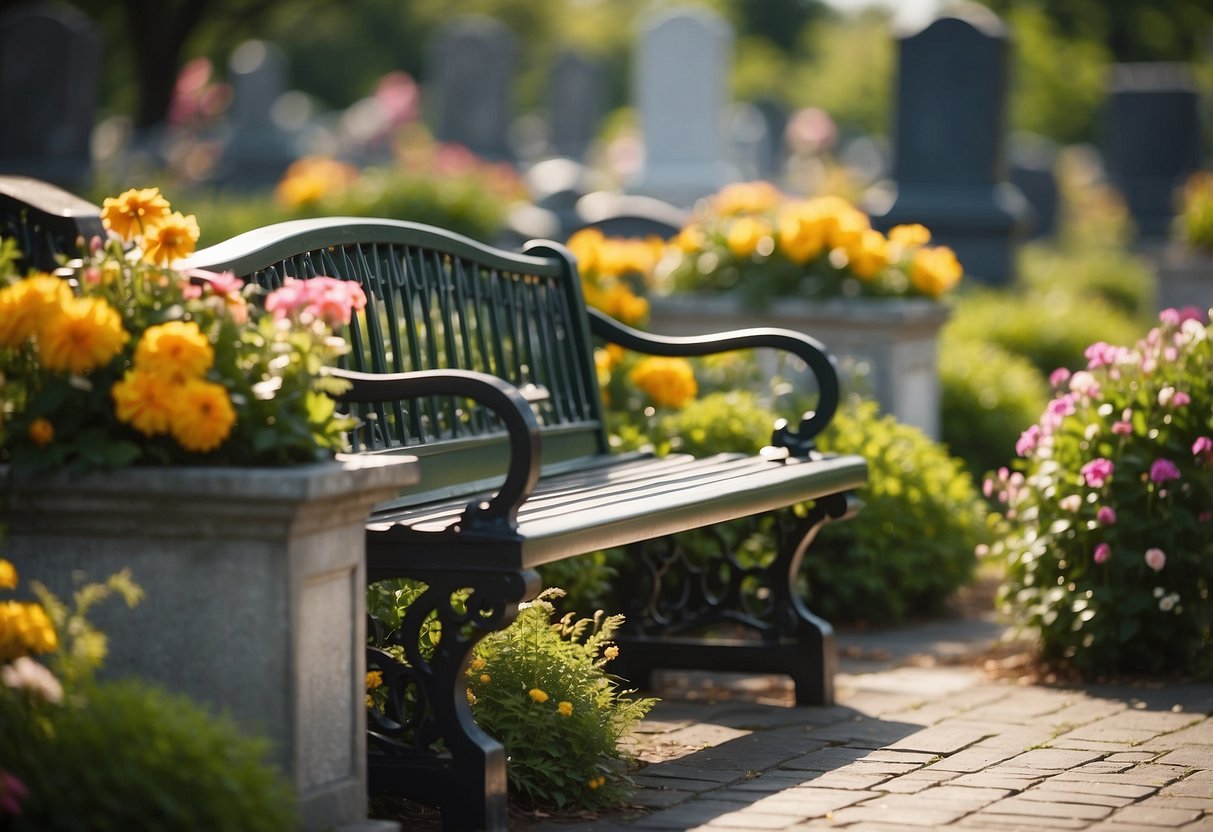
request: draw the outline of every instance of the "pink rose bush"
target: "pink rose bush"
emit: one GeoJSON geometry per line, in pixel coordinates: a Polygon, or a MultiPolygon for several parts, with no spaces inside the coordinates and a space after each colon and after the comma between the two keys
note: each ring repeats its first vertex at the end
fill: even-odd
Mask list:
{"type": "Polygon", "coordinates": [[[1000,540],[992,550],[1006,559],[1006,577],[998,603],[1024,632],[1037,638],[1043,660],[1068,666],[1088,677],[1115,672],[1178,672],[1195,675],[1213,675],[1213,402],[1213,332],[1206,315],[1189,309],[1163,311],[1158,325],[1133,347],[1097,343],[1086,349],[1087,367],[1058,370],[1049,377],[1056,393],[1039,420],[1019,437],[1016,464],[990,474],[983,491],[999,504],[1000,540]]]}

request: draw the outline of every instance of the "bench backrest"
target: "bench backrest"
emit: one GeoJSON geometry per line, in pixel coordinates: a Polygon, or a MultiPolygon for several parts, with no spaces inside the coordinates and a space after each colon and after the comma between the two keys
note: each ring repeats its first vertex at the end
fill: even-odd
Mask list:
{"type": "MultiPolygon", "coordinates": [[[[575,261],[557,244],[531,244],[523,254],[495,249],[456,234],[410,222],[341,217],[287,222],[261,228],[195,253],[183,266],[228,272],[272,290],[289,277],[304,279],[322,275],[360,282],[369,302],[344,333],[353,347],[344,364],[349,369],[371,372],[459,369],[487,372],[535,394],[534,408],[542,428],[545,465],[608,450],[590,333],[575,261]]],[[[467,491],[460,486],[499,479],[508,461],[499,419],[469,400],[435,397],[424,400],[378,403],[361,410],[364,426],[354,437],[355,451],[405,452],[421,456],[426,493],[467,491]]]]}

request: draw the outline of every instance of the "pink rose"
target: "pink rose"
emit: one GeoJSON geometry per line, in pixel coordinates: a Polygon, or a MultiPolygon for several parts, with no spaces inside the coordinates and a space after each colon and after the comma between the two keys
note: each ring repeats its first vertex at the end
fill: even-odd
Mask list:
{"type": "Polygon", "coordinates": [[[1101,542],[1095,547],[1093,556],[1095,564],[1103,564],[1111,557],[1111,548],[1109,544],[1105,542],[1101,542]]]}
{"type": "Polygon", "coordinates": [[[1062,367],[1056,369],[1050,374],[1049,379],[1050,384],[1055,388],[1059,388],[1066,384],[1071,374],[1068,368],[1062,367]]]}
{"type": "Polygon", "coordinates": [[[1172,462],[1164,458],[1159,458],[1152,463],[1149,473],[1150,480],[1156,484],[1161,484],[1171,480],[1175,480],[1180,478],[1180,472],[1177,466],[1172,462]]]}
{"type": "Polygon", "coordinates": [[[1213,439],[1207,436],[1201,436],[1196,439],[1192,446],[1192,454],[1206,463],[1213,461],[1213,439]]]}
{"type": "Polygon", "coordinates": [[[1114,435],[1129,435],[1133,433],[1133,428],[1131,422],[1121,420],[1113,423],[1111,430],[1114,435]]]}
{"type": "Polygon", "coordinates": [[[1114,470],[1114,465],[1110,460],[1103,458],[1098,458],[1089,462],[1082,467],[1081,472],[1088,486],[1095,488],[1101,488],[1111,476],[1114,470]]]}
{"type": "Polygon", "coordinates": [[[1166,561],[1166,556],[1162,549],[1154,547],[1147,550],[1144,557],[1146,563],[1149,568],[1156,572],[1160,571],[1165,567],[1166,561]]]}
{"type": "Polygon", "coordinates": [[[1097,520],[1100,525],[1109,526],[1114,525],[1117,521],[1117,516],[1115,510],[1109,506],[1102,506],[1098,509],[1097,516],[1097,520]]]}

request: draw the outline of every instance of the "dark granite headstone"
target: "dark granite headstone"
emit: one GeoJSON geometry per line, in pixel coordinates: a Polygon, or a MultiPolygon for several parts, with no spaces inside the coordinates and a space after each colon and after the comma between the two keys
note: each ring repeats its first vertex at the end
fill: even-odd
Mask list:
{"type": "Polygon", "coordinates": [[[1056,234],[1059,202],[1059,189],[1055,171],[1058,150],[1055,144],[1044,136],[1019,134],[1011,137],[1008,180],[1023,193],[1031,209],[1032,222],[1028,236],[1032,238],[1050,237],[1056,234]]]}
{"type": "Polygon", "coordinates": [[[595,137],[605,108],[605,94],[606,74],[602,65],[579,53],[563,52],[553,64],[549,86],[549,109],[550,151],[553,155],[582,160],[595,137]]]}
{"type": "Polygon", "coordinates": [[[39,2],[18,6],[0,16],[0,170],[53,182],[71,189],[84,189],[91,179],[90,140],[94,124],[101,51],[100,30],[88,16],[74,7],[62,2],[39,2]]]}
{"type": "Polygon", "coordinates": [[[516,72],[518,48],[515,35],[500,21],[486,16],[470,15],[455,18],[436,32],[428,50],[428,97],[433,109],[430,114],[436,138],[440,141],[461,144],[484,159],[502,161],[511,159],[508,137],[513,111],[513,88],[516,72]]]}
{"type": "Polygon", "coordinates": [[[229,116],[229,132],[215,177],[226,184],[245,187],[258,187],[276,183],[296,156],[290,138],[272,119],[273,107],[288,89],[288,70],[286,54],[276,44],[259,40],[250,40],[238,45],[229,58],[229,78],[233,93],[229,116]]]}
{"type": "Polygon", "coordinates": [[[900,223],[919,222],[931,229],[937,242],[951,246],[971,277],[990,284],[1006,284],[1014,274],[1014,248],[1028,221],[1028,206],[1020,190],[1007,181],[1006,123],[1009,40],[1004,25],[990,10],[968,5],[951,15],[938,18],[919,32],[900,38],[894,136],[893,187],[870,194],[869,209],[877,226],[884,229],[900,223]]]}
{"type": "Polygon", "coordinates": [[[1175,207],[1174,193],[1188,175],[1200,167],[1201,135],[1198,91],[1188,68],[1179,64],[1119,64],[1113,71],[1107,97],[1103,143],[1105,165],[1109,180],[1123,195],[1141,238],[1156,238],[1168,236],[1175,207]]]}

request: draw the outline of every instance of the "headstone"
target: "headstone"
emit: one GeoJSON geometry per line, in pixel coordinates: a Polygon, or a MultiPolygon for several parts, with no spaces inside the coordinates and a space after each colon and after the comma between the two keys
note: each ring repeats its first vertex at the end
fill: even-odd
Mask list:
{"type": "Polygon", "coordinates": [[[552,68],[549,89],[549,135],[550,151],[553,155],[582,160],[594,139],[605,110],[605,70],[602,65],[579,53],[567,51],[559,55],[552,68]]]}
{"type": "Polygon", "coordinates": [[[729,132],[732,154],[740,177],[745,180],[770,179],[777,175],[779,165],[778,148],[773,139],[771,127],[764,112],[754,104],[747,102],[740,102],[730,107],[729,132]]]}
{"type": "Polygon", "coordinates": [[[636,194],[624,194],[608,191],[596,191],[582,197],[577,203],[576,211],[579,222],[576,228],[596,228],[608,237],[639,238],[657,236],[667,240],[678,234],[688,218],[687,212],[655,198],[636,194]]]}
{"type": "Polygon", "coordinates": [[[91,179],[90,138],[94,124],[102,42],[97,25],[85,14],[64,2],[38,2],[18,6],[0,16],[0,171],[26,175],[79,191],[88,185],[91,179]]]}
{"type": "Polygon", "coordinates": [[[512,100],[518,49],[515,35],[500,21],[486,16],[469,15],[456,18],[435,32],[427,56],[429,86],[426,97],[434,109],[430,115],[434,133],[439,141],[461,144],[482,158],[495,161],[511,160],[508,135],[512,119],[513,104],[512,100]]]}
{"type": "Polygon", "coordinates": [[[1198,91],[1188,68],[1180,63],[1119,64],[1113,71],[1107,96],[1103,144],[1106,168],[1110,181],[1124,196],[1141,238],[1157,238],[1168,236],[1175,207],[1174,192],[1189,174],[1200,167],[1202,141],[1198,91]]]}
{"type": "Polygon", "coordinates": [[[645,162],[636,181],[630,184],[629,190],[687,207],[740,176],[727,159],[726,126],[733,37],[731,29],[719,15],[702,7],[669,11],[648,20],[642,31],[637,58],[634,89],[645,139],[645,162]]]}
{"type": "Polygon", "coordinates": [[[1010,138],[1008,181],[1020,189],[1027,201],[1031,211],[1031,225],[1027,236],[1033,239],[1051,237],[1056,235],[1059,203],[1059,188],[1055,171],[1058,149],[1052,140],[1035,134],[1017,133],[1010,138]]]}
{"type": "Polygon", "coordinates": [[[937,242],[951,246],[969,275],[982,282],[998,285],[1009,282],[1013,276],[1015,247],[1029,221],[1028,205],[1019,189],[1007,181],[1006,138],[1009,38],[1005,27],[995,14],[980,6],[964,6],[955,12],[936,19],[919,32],[900,37],[894,136],[893,184],[870,191],[866,203],[876,226],[885,229],[901,223],[921,223],[931,230],[937,242]]]}
{"type": "Polygon", "coordinates": [[[295,156],[290,139],[272,118],[276,103],[287,90],[288,78],[287,59],[282,49],[273,43],[251,39],[239,45],[229,58],[229,79],[233,93],[229,116],[229,131],[221,159],[217,167],[216,179],[234,185],[253,187],[271,184],[278,181],[295,156]]]}

